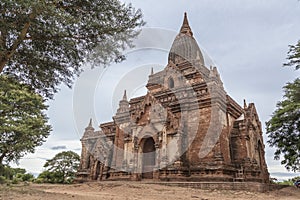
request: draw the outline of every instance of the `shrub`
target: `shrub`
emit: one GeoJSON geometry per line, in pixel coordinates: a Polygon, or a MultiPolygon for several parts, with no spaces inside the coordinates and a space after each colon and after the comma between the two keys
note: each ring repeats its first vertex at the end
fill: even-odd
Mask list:
{"type": "Polygon", "coordinates": [[[6,179],[4,176],[0,176],[0,184],[5,184],[7,180],[6,179]]]}
{"type": "Polygon", "coordinates": [[[12,184],[19,184],[22,180],[23,179],[19,178],[14,177],[12,180],[12,184]]]}
{"type": "Polygon", "coordinates": [[[36,178],[36,180],[35,178],[33,182],[39,184],[40,184],[44,183],[43,179],[39,178],[36,178]]]}
{"type": "Polygon", "coordinates": [[[32,182],[34,180],[34,176],[32,174],[28,173],[24,174],[23,174],[21,178],[22,178],[22,181],[28,181],[32,182]]]}

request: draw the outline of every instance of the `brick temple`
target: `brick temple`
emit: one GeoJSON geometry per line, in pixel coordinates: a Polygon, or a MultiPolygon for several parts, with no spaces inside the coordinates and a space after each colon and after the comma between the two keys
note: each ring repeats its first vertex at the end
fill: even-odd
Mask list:
{"type": "Polygon", "coordinates": [[[79,180],[138,180],[149,179],[165,181],[248,182],[268,183],[269,175],[265,159],[265,155],[261,124],[254,103],[239,105],[225,91],[216,66],[206,66],[202,53],[194,37],[185,14],[182,26],[171,47],[168,58],[168,63],[163,70],[155,73],[151,69],[147,85],[147,94],[136,98],[127,99],[126,91],[119,103],[119,107],[111,122],[100,124],[100,130],[95,130],[92,125],[92,120],[87,127],[81,140],[82,144],[82,150],[80,167],[77,175],[79,180]]]}

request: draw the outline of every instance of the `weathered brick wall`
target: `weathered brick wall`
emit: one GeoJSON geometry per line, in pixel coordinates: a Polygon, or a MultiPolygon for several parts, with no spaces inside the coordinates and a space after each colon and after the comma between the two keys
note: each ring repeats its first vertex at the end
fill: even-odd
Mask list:
{"type": "Polygon", "coordinates": [[[255,192],[265,192],[269,191],[272,187],[268,184],[253,182],[158,182],[156,183],[148,183],[151,184],[159,184],[169,186],[185,187],[190,188],[194,188],[208,190],[215,190],[213,189],[222,190],[239,190],[255,192]]]}

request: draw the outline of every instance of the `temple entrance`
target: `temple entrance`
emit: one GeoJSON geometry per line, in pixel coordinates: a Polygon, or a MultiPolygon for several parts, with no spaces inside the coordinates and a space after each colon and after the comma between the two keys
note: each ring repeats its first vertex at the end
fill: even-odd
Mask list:
{"type": "Polygon", "coordinates": [[[150,138],[145,138],[144,144],[143,147],[143,154],[142,167],[143,165],[142,172],[142,178],[148,179],[152,179],[153,177],[153,171],[155,164],[155,155],[156,155],[155,151],[155,147],[154,145],[155,143],[152,137],[148,137],[150,138]]]}
{"type": "Polygon", "coordinates": [[[101,163],[98,161],[96,161],[94,167],[94,172],[92,180],[93,178],[93,180],[97,180],[99,176],[100,172],[101,163]]]}

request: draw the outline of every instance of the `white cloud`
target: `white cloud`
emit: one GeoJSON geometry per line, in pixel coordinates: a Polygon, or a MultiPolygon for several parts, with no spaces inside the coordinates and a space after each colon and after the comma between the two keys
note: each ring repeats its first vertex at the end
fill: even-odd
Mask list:
{"type": "Polygon", "coordinates": [[[72,140],[62,140],[54,136],[55,137],[50,137],[44,144],[43,146],[36,148],[36,152],[32,154],[28,154],[21,159],[18,164],[14,163],[12,163],[12,167],[16,167],[25,168],[27,172],[35,174],[39,174],[40,173],[44,170],[43,165],[45,164],[46,160],[53,158],[56,154],[61,152],[64,151],[68,151],[70,150],[75,152],[80,155],[81,153],[81,145],[80,141],[76,139],[72,140]],[[62,150],[63,149],[53,149],[53,147],[57,146],[57,145],[66,147],[62,150]]]}

